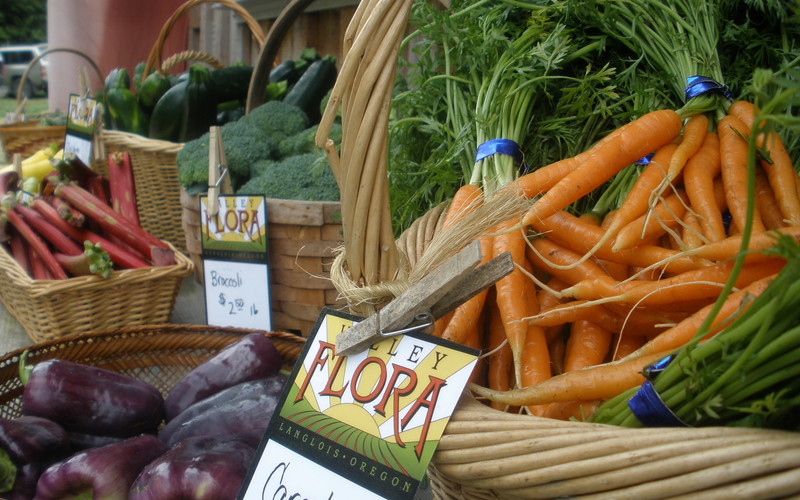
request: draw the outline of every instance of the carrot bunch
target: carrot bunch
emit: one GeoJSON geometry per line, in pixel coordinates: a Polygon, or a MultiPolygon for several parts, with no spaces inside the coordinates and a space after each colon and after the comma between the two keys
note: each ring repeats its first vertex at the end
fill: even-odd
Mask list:
{"type": "MultiPolygon", "coordinates": [[[[540,167],[505,184],[498,192],[530,198],[528,211],[486,231],[481,241],[487,259],[509,250],[517,267],[514,272],[437,323],[437,335],[486,350],[484,368],[473,376],[472,391],[495,406],[553,418],[587,418],[600,403],[643,383],[642,368],[691,341],[701,329],[706,337],[720,330],[762,293],[787,261],[767,251],[775,245],[775,231],[800,240],[800,180],[777,132],[759,128],[754,136],[759,152],[754,171],[748,167],[749,139],[759,112],[750,102],[736,101],[719,117],[662,109],[644,115],[612,132],[581,154],[540,167]],[[570,208],[634,162],[653,154],[618,207],[599,219],[573,213],[570,208]],[[757,182],[758,202],[750,195],[753,171],[757,182]]],[[[474,185],[465,185],[456,194],[445,225],[456,225],[460,217],[487,195],[474,185]]]]}

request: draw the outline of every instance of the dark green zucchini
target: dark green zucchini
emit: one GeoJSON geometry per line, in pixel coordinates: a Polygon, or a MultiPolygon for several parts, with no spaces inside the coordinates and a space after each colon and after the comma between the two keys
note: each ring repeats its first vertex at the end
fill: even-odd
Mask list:
{"type": "Polygon", "coordinates": [[[322,100],[335,83],[337,72],[334,57],[329,55],[312,63],[282,100],[285,102],[297,106],[306,113],[311,123],[318,123],[321,117],[320,106],[322,100]]]}
{"type": "Polygon", "coordinates": [[[253,66],[236,65],[210,71],[210,82],[213,87],[217,103],[222,103],[230,101],[245,100],[247,97],[249,86],[253,71],[253,66]]]}

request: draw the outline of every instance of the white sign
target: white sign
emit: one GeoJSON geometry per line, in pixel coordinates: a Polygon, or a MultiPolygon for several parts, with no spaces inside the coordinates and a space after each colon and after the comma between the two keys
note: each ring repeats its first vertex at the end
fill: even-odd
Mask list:
{"type": "Polygon", "coordinates": [[[269,271],[266,263],[253,263],[205,259],[204,264],[204,278],[207,324],[219,326],[271,330],[270,300],[269,293],[269,271]]]}

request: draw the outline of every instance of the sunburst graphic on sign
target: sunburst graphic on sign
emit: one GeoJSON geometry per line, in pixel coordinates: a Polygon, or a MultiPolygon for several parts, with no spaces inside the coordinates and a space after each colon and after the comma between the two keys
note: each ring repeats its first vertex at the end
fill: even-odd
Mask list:
{"type": "Polygon", "coordinates": [[[463,384],[469,376],[475,357],[454,349],[445,349],[433,343],[406,337],[390,337],[362,353],[344,357],[333,356],[336,336],[351,326],[353,321],[328,314],[298,371],[289,396],[281,412],[281,416],[345,448],[352,450],[395,470],[408,474],[408,463],[426,463],[449,418],[449,412],[436,405],[441,389],[448,383],[463,384]]]}

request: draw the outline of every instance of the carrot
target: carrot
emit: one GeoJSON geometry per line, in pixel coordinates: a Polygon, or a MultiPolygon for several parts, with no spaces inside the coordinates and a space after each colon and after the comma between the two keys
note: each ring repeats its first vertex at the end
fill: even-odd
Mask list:
{"type": "Polygon", "coordinates": [[[498,225],[497,232],[493,238],[493,255],[497,257],[508,250],[516,267],[509,274],[503,277],[495,283],[496,299],[514,361],[513,365],[515,370],[517,383],[520,378],[519,372],[522,353],[525,344],[527,331],[527,324],[520,320],[529,316],[536,311],[535,296],[525,296],[526,284],[529,279],[524,273],[522,269],[527,261],[525,256],[526,242],[525,236],[520,230],[517,219],[510,219],[498,225]]]}
{"type": "MultiPolygon", "coordinates": [[[[468,183],[460,186],[453,196],[451,200],[439,230],[445,231],[453,227],[457,222],[461,220],[477,206],[482,202],[483,193],[481,188],[477,185],[468,183]]],[[[455,312],[451,312],[438,319],[434,323],[434,336],[442,337],[455,312]]]]}
{"type": "Polygon", "coordinates": [[[615,237],[618,231],[633,220],[646,212],[650,203],[651,195],[666,181],[667,169],[671,159],[678,146],[673,143],[668,143],[658,149],[648,164],[639,175],[620,206],[614,211],[612,215],[605,218],[603,226],[605,232],[595,245],[582,255],[573,265],[577,265],[591,257],[608,241],[615,237]]]}
{"type": "MultiPolygon", "coordinates": [[[[535,385],[551,377],[552,372],[549,349],[545,329],[539,326],[525,323],[527,327],[525,339],[520,361],[520,387],[535,385]]],[[[537,292],[533,280],[527,280],[525,293],[526,297],[535,296],[537,292]]],[[[541,417],[544,407],[529,407],[527,412],[541,417]]],[[[538,311],[538,303],[531,307],[535,307],[538,311]]]]}
{"type": "MultiPolygon", "coordinates": [[[[746,136],[745,131],[746,127],[742,121],[736,117],[729,114],[720,119],[718,126],[718,133],[720,142],[721,158],[721,171],[723,184],[725,188],[725,199],[735,225],[740,231],[744,228],[747,217],[747,155],[748,145],[740,134],[746,136]]],[[[756,206],[752,218],[752,233],[764,231],[764,226],[756,206]]]]}
{"type": "MultiPolygon", "coordinates": [[[[723,262],[694,271],[690,271],[657,281],[634,281],[623,283],[599,279],[580,282],[562,291],[563,295],[585,300],[605,299],[616,302],[641,305],[669,304],[675,302],[716,297],[729,278],[733,262],[723,262]]],[[[744,287],[757,280],[778,272],[786,264],[783,258],[774,258],[753,263],[745,263],[738,274],[734,285],[739,288],[744,287]]]]}
{"type": "MultiPolygon", "coordinates": [[[[690,341],[713,309],[714,305],[710,304],[690,316],[676,325],[650,340],[644,345],[625,358],[634,358],[647,356],[660,352],[671,351],[684,345],[690,341]]],[[[753,282],[744,288],[728,295],[711,324],[709,330],[710,336],[724,327],[736,313],[740,312],[752,302],[752,298],[760,295],[774,279],[776,275],[771,275],[753,282]]]]}
{"type": "MultiPolygon", "coordinates": [[[[562,303],[562,299],[558,293],[569,285],[556,277],[550,277],[547,281],[547,288],[542,288],[537,291],[537,300],[539,311],[554,307],[562,303]]],[[[557,336],[560,336],[562,325],[554,325],[550,327],[546,327],[546,336],[549,343],[557,336]]]]}
{"type": "Polygon", "coordinates": [[[646,366],[663,357],[667,353],[658,353],[613,363],[606,363],[565,373],[551,378],[537,385],[505,391],[498,391],[472,384],[468,386],[475,395],[497,403],[515,406],[526,406],[547,404],[557,402],[603,400],[612,398],[627,390],[642,384],[645,380],[641,372],[646,366]]]}
{"type": "Polygon", "coordinates": [[[619,313],[611,308],[612,304],[600,304],[585,300],[576,300],[554,306],[547,309],[541,309],[539,313],[528,319],[528,323],[548,328],[567,325],[584,320],[591,320],[609,331],[621,334],[633,333],[640,334],[657,334],[663,331],[668,327],[662,325],[672,323],[684,317],[685,313],[675,313],[637,309],[634,314],[629,314],[630,308],[619,313]]]}
{"type": "Polygon", "coordinates": [[[685,214],[683,219],[684,223],[682,227],[681,239],[683,243],[684,248],[689,249],[698,247],[705,243],[703,234],[702,233],[702,226],[698,216],[694,212],[689,212],[685,214]]]}
{"type": "Polygon", "coordinates": [[[725,230],[722,218],[722,213],[714,197],[714,179],[720,171],[720,151],[719,140],[716,132],[709,132],[705,135],[701,148],[686,163],[683,175],[683,185],[693,211],[698,215],[705,237],[711,241],[717,241],[725,237],[725,230]]]}
{"type": "Polygon", "coordinates": [[[671,227],[678,225],[686,209],[685,198],[685,192],[679,188],[676,193],[671,194],[657,203],[652,211],[638,217],[621,228],[617,234],[612,247],[612,251],[616,251],[633,248],[639,244],[667,233],[671,227]]]}
{"type": "Polygon", "coordinates": [[[548,238],[536,238],[530,242],[526,251],[527,259],[535,266],[545,271],[567,283],[573,284],[584,279],[597,278],[611,278],[601,267],[591,260],[585,261],[574,267],[570,266],[581,259],[581,255],[556,243],[548,238]]]}
{"type": "Polygon", "coordinates": [[[542,417],[547,418],[566,421],[570,420],[581,421],[586,421],[597,409],[601,402],[599,399],[594,401],[574,401],[554,403],[547,405],[542,417]]]}
{"type": "MultiPolygon", "coordinates": [[[[760,133],[757,139],[757,146],[768,151],[769,159],[761,162],[782,212],[785,219],[791,224],[800,224],[800,198],[797,193],[796,184],[797,173],[791,159],[779,134],[771,129],[766,135],[760,133]]],[[[737,117],[745,127],[742,132],[748,137],[753,126],[755,116],[758,111],[752,103],[742,100],[738,100],[731,104],[727,114],[737,117]]]]}
{"type": "Polygon", "coordinates": [[[582,162],[577,169],[568,174],[548,190],[534,203],[523,217],[523,225],[530,225],[533,220],[541,220],[562,210],[578,199],[600,186],[623,168],[673,140],[679,133],[682,125],[680,116],[674,110],[658,110],[646,114],[633,121],[631,125],[598,148],[582,162]]]}
{"type": "MultiPolygon", "coordinates": [[[[701,114],[697,114],[692,116],[685,124],[683,134],[679,145],[672,156],[670,160],[668,169],[666,173],[665,185],[675,180],[686,165],[689,159],[697,153],[703,144],[708,129],[709,121],[705,115],[701,114]]],[[[664,190],[660,189],[659,193],[664,190]]]]}
{"type": "Polygon", "coordinates": [[[580,320],[573,323],[570,330],[570,335],[567,341],[564,362],[564,371],[572,371],[595,365],[601,364],[605,358],[611,342],[612,332],[602,327],[598,324],[590,320],[580,320]]]}
{"type": "MultiPolygon", "coordinates": [[[[533,228],[559,244],[576,252],[583,253],[589,250],[602,236],[603,230],[595,225],[589,223],[565,211],[562,211],[542,221],[534,221],[533,228]]],[[[663,269],[670,272],[682,272],[701,267],[706,264],[687,256],[681,256],[678,252],[657,246],[638,246],[634,249],[623,249],[618,252],[612,251],[610,244],[604,244],[598,250],[596,256],[609,261],[632,266],[648,267],[663,262],[663,269]]]]}
{"type": "Polygon", "coordinates": [[[564,335],[561,335],[561,328],[559,325],[558,329],[559,335],[556,335],[549,339],[548,344],[548,350],[550,354],[551,368],[551,376],[555,376],[563,372],[563,367],[564,355],[566,348],[566,344],[564,335]]]}
{"type": "MultiPolygon", "coordinates": [[[[505,331],[500,313],[493,295],[492,299],[488,301],[489,326],[488,337],[488,350],[493,353],[488,356],[487,383],[488,387],[494,390],[505,391],[511,388],[512,367],[513,363],[511,349],[505,338],[505,331]]],[[[505,409],[505,405],[497,404],[492,403],[491,407],[501,410],[505,409]]]]}
{"type": "MultiPolygon", "coordinates": [[[[796,226],[778,228],[774,230],[757,233],[751,235],[748,241],[747,250],[752,253],[747,257],[752,260],[767,259],[772,258],[762,253],[774,247],[776,243],[776,238],[779,234],[786,235],[792,238],[800,244],[800,226],[796,226]]],[[[734,235],[717,242],[709,243],[700,247],[687,251],[686,253],[715,261],[723,261],[732,259],[741,251],[742,239],[740,235],[734,235]]]]}
{"type": "MultiPolygon", "coordinates": [[[[441,333],[440,337],[462,344],[466,344],[470,341],[474,343],[480,332],[480,318],[485,306],[487,295],[489,290],[485,289],[472,297],[455,309],[441,333]]],[[[492,236],[486,236],[480,237],[482,263],[485,263],[492,259],[493,245],[492,236]]]]}
{"type": "Polygon", "coordinates": [[[766,229],[773,229],[783,227],[787,224],[784,218],[783,212],[766,175],[765,171],[761,168],[756,168],[755,175],[755,201],[766,229]]]}
{"type": "Polygon", "coordinates": [[[647,337],[639,335],[616,335],[612,341],[611,355],[611,360],[614,361],[624,358],[643,346],[647,342],[647,337]]]}

